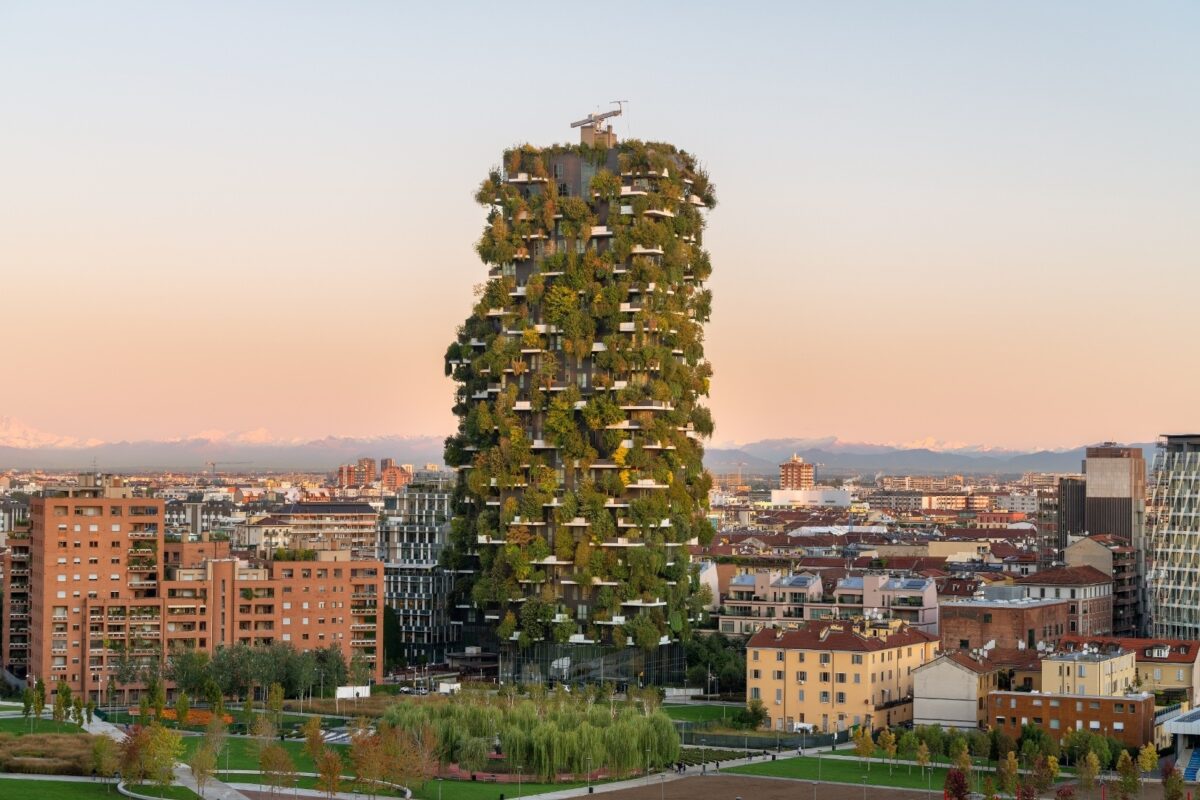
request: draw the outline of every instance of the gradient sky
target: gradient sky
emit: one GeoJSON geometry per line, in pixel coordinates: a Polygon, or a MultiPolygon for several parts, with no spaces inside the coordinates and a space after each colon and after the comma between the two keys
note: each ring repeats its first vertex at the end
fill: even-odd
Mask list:
{"type": "Polygon", "coordinates": [[[672,141],[701,156],[719,190],[706,241],[713,258],[714,317],[708,331],[718,442],[833,434],[848,440],[964,442],[1016,447],[1073,445],[1102,438],[1142,441],[1158,432],[1200,428],[1195,299],[1200,288],[1200,11],[1198,3],[1002,2],[633,3],[617,14],[595,4],[6,2],[0,11],[0,413],[55,434],[112,440],[265,429],[274,437],[445,433],[453,427],[441,357],[486,273],[471,249],[484,221],[471,193],[508,144],[574,140],[568,123],[618,97],[632,101],[618,133],[672,141]]]}

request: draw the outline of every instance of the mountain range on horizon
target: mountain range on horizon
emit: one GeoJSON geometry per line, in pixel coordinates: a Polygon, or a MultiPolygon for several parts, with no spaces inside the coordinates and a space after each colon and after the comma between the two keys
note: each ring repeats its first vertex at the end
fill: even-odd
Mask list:
{"type": "MultiPolygon", "coordinates": [[[[442,463],[443,436],[429,436],[326,437],[315,439],[278,440],[261,430],[237,433],[213,431],[179,439],[111,442],[77,439],[39,432],[0,416],[0,469],[50,469],[151,470],[203,471],[211,461],[222,471],[277,470],[328,471],[361,457],[393,458],[402,463],[442,463]]],[[[835,437],[816,438],[780,438],[706,448],[705,466],[715,473],[776,474],[779,464],[794,455],[840,474],[851,472],[1013,474],[1029,471],[1079,472],[1086,445],[1062,450],[1019,450],[929,441],[895,444],[848,442],[835,437]]],[[[1149,461],[1155,443],[1131,443],[1143,449],[1149,461]]]]}

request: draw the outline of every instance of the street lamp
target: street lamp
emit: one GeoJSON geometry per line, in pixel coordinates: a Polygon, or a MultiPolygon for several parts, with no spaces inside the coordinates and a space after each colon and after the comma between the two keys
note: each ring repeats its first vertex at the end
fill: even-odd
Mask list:
{"type": "Polygon", "coordinates": [[[522,797],[521,783],[522,773],[523,767],[520,765],[518,765],[518,798],[522,797]]]}
{"type": "Polygon", "coordinates": [[[591,794],[591,788],[590,783],[592,771],[592,756],[586,756],[587,770],[587,783],[588,793],[591,794]]]}
{"type": "Polygon", "coordinates": [[[438,784],[438,800],[442,800],[442,779],[441,775],[437,778],[438,784]]]}
{"type": "Polygon", "coordinates": [[[867,777],[865,774],[862,780],[863,788],[863,800],[866,800],[867,796],[867,777]]]}
{"type": "Polygon", "coordinates": [[[646,747],[646,778],[647,782],[649,781],[650,771],[650,748],[646,747]]]}

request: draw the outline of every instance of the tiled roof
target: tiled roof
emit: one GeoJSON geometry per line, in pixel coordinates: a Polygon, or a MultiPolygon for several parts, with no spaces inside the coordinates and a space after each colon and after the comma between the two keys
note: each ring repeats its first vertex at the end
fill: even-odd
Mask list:
{"type": "Polygon", "coordinates": [[[1089,565],[1080,566],[1055,568],[1020,577],[1015,582],[1021,585],[1078,586],[1111,583],[1111,578],[1096,568],[1089,565]]]}
{"type": "Polygon", "coordinates": [[[1118,637],[1087,637],[1075,635],[1061,637],[1059,644],[1060,649],[1078,649],[1084,645],[1109,646],[1118,646],[1123,649],[1134,652],[1136,661],[1143,662],[1194,664],[1200,654],[1200,642],[1174,639],[1118,637]]]}
{"type": "Polygon", "coordinates": [[[914,628],[904,627],[885,638],[865,635],[854,630],[849,622],[827,621],[810,621],[795,629],[786,629],[765,628],[754,635],[746,645],[750,648],[769,648],[795,650],[818,650],[867,652],[884,650],[902,646],[939,641],[937,637],[914,628]]]}

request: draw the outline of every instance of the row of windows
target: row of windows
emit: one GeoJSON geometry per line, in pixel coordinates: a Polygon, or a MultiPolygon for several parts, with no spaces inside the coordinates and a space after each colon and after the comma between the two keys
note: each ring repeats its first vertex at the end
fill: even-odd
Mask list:
{"type": "MultiPolygon", "coordinates": [[[[897,649],[887,650],[879,654],[879,661],[898,660],[897,649]]],[[[831,653],[822,651],[819,655],[819,664],[831,664],[831,653]]],[[[851,653],[851,664],[860,665],[864,663],[863,655],[858,653],[851,653]]],[[[779,662],[785,661],[786,650],[775,650],[775,660],[779,662]]],[[[806,659],[806,651],[796,651],[799,662],[804,663],[806,659]]],[[[751,657],[752,661],[759,661],[759,650],[751,650],[751,657]]],[[[908,658],[913,656],[913,647],[908,647],[905,654],[908,658]]],[[[875,655],[871,656],[871,663],[875,662],[875,655]]]]}

